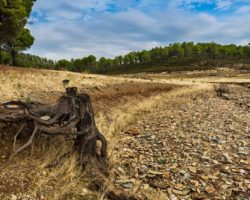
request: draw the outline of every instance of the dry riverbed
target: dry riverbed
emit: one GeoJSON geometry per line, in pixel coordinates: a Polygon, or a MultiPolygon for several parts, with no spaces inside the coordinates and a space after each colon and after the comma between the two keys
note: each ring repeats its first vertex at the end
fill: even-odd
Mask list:
{"type": "Polygon", "coordinates": [[[245,200],[249,198],[250,194],[250,178],[249,174],[250,170],[250,114],[249,110],[250,106],[250,93],[248,88],[236,86],[231,86],[228,96],[230,100],[225,100],[217,97],[213,91],[209,90],[198,90],[185,94],[181,94],[165,99],[163,104],[155,108],[153,112],[141,112],[138,123],[126,130],[123,134],[114,154],[117,158],[116,174],[118,175],[117,185],[137,194],[143,199],[169,199],[173,200],[178,199],[240,199],[245,200]]]}
{"type": "MultiPolygon", "coordinates": [[[[110,168],[114,175],[114,181],[117,186],[137,195],[143,200],[188,199],[248,199],[250,195],[250,158],[249,154],[250,142],[250,111],[249,74],[229,74],[233,77],[219,76],[205,77],[187,76],[183,73],[176,76],[161,74],[140,74],[135,77],[131,76],[114,77],[53,71],[16,68],[0,67],[0,79],[3,83],[0,88],[1,101],[17,98],[23,100],[32,100],[44,102],[54,102],[64,91],[61,81],[65,79],[70,79],[70,86],[77,86],[81,92],[87,92],[92,99],[98,127],[106,137],[109,143],[108,149],[110,168]],[[226,96],[228,100],[217,97],[212,82],[229,82],[229,92],[226,96]]],[[[0,199],[24,200],[57,199],[63,200],[70,199],[86,199],[90,200],[103,199],[104,194],[92,192],[86,188],[91,180],[87,180],[78,165],[76,156],[61,160],[59,165],[54,168],[49,169],[45,166],[68,149],[73,144],[59,137],[50,139],[42,138],[34,145],[16,157],[14,162],[5,171],[0,173],[0,199]]],[[[3,163],[12,147],[13,137],[7,137],[10,131],[3,128],[0,133],[0,162],[3,163]]]]}

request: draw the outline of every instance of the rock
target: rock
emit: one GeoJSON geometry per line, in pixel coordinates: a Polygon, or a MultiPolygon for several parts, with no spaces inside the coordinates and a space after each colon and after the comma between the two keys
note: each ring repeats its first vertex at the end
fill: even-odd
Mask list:
{"type": "Polygon", "coordinates": [[[232,193],[235,195],[239,194],[241,190],[238,188],[232,188],[232,193]]]}
{"type": "Polygon", "coordinates": [[[176,184],[174,187],[175,189],[179,190],[183,190],[187,187],[185,185],[181,184],[176,184]]]}
{"type": "Polygon", "coordinates": [[[17,105],[8,105],[6,106],[7,108],[16,109],[20,107],[17,105]]]}
{"type": "Polygon", "coordinates": [[[149,170],[148,173],[154,175],[163,175],[165,173],[157,171],[149,170]]]}
{"type": "Polygon", "coordinates": [[[212,175],[208,175],[208,178],[213,180],[217,180],[220,179],[216,176],[212,175]]]}
{"type": "MultiPolygon", "coordinates": [[[[135,125],[137,130],[129,132],[142,132],[138,135],[131,133],[128,135],[123,133],[125,138],[117,151],[126,147],[126,152],[121,152],[128,155],[126,159],[121,158],[119,166],[123,168],[126,173],[129,177],[134,177],[138,180],[142,181],[142,185],[138,190],[138,195],[146,198],[157,190],[159,194],[161,191],[168,192],[167,196],[173,199],[231,199],[231,193],[237,193],[237,191],[232,191],[232,188],[240,188],[240,193],[239,198],[249,190],[250,182],[245,182],[248,178],[250,168],[247,151],[248,149],[249,129],[247,126],[249,112],[243,109],[239,109],[232,99],[229,101],[224,101],[218,98],[212,98],[208,92],[205,94],[193,94],[186,99],[182,96],[179,100],[170,101],[165,105],[155,109],[153,113],[149,112],[142,112],[140,116],[140,123],[135,125]],[[190,102],[190,98],[195,99],[190,102]]],[[[133,183],[135,189],[137,184],[133,183]]],[[[122,174],[122,170],[118,171],[122,174]]]]}
{"type": "Polygon", "coordinates": [[[149,188],[149,184],[143,184],[143,188],[144,190],[148,190],[149,188]]]}
{"type": "Polygon", "coordinates": [[[41,120],[48,121],[50,118],[50,116],[44,116],[40,118],[41,120]]]}
{"type": "Polygon", "coordinates": [[[245,171],[246,170],[250,171],[250,165],[249,165],[245,167],[245,171]]]}
{"type": "Polygon", "coordinates": [[[228,185],[233,185],[233,183],[231,182],[226,181],[225,183],[228,185]]]}
{"type": "Polygon", "coordinates": [[[150,182],[150,184],[149,185],[153,188],[158,188],[163,190],[167,190],[169,187],[169,185],[164,182],[157,182],[153,183],[155,182],[150,182]]]}
{"type": "Polygon", "coordinates": [[[190,180],[190,183],[196,187],[200,186],[199,185],[199,182],[195,180],[190,180]]]}
{"type": "Polygon", "coordinates": [[[133,180],[123,179],[125,180],[116,180],[116,183],[120,184],[127,183],[134,183],[135,182],[133,178],[133,180]]]}
{"type": "Polygon", "coordinates": [[[197,168],[195,167],[188,167],[189,171],[193,173],[197,173],[197,168]]]}
{"type": "Polygon", "coordinates": [[[184,189],[186,190],[182,191],[182,195],[185,196],[189,194],[190,194],[191,190],[189,189],[184,189]]]}
{"type": "Polygon", "coordinates": [[[158,195],[157,199],[160,200],[168,200],[169,199],[166,194],[160,191],[156,192],[158,193],[158,195]]]}
{"type": "Polygon", "coordinates": [[[16,195],[12,194],[11,195],[11,200],[17,200],[18,197],[16,195]]]}
{"type": "Polygon", "coordinates": [[[185,170],[180,170],[179,173],[183,175],[187,173],[186,172],[185,170]]]}
{"type": "Polygon", "coordinates": [[[225,184],[224,183],[221,187],[225,190],[225,189],[229,188],[229,185],[225,184]]]}
{"type": "Polygon", "coordinates": [[[207,156],[202,156],[202,159],[206,161],[209,161],[211,158],[207,156]]]}
{"type": "Polygon", "coordinates": [[[188,189],[184,189],[187,187],[183,186],[185,187],[181,187],[181,190],[177,189],[172,189],[172,193],[177,195],[186,196],[187,195],[192,191],[188,189]]]}
{"type": "Polygon", "coordinates": [[[240,162],[241,164],[250,166],[250,162],[246,160],[241,159],[240,162]]]}
{"type": "Polygon", "coordinates": [[[230,164],[233,163],[232,158],[226,153],[223,154],[226,161],[226,162],[230,164]]]}
{"type": "Polygon", "coordinates": [[[131,128],[125,131],[125,133],[136,136],[136,135],[140,135],[141,133],[139,129],[134,127],[131,128]]]}
{"type": "Polygon", "coordinates": [[[129,189],[133,187],[134,185],[134,181],[135,183],[134,179],[132,180],[118,180],[115,182],[125,188],[129,189]]]}
{"type": "Polygon", "coordinates": [[[117,170],[120,174],[125,175],[125,172],[123,168],[119,167],[118,166],[117,170]]]}
{"type": "Polygon", "coordinates": [[[163,175],[164,178],[169,178],[170,177],[170,173],[168,172],[164,172],[163,175]]]}
{"type": "Polygon", "coordinates": [[[206,192],[210,194],[215,192],[215,188],[211,186],[207,186],[205,189],[206,192]]]}
{"type": "Polygon", "coordinates": [[[122,183],[121,186],[128,189],[133,188],[134,184],[133,186],[133,183],[122,183]]]}
{"type": "Polygon", "coordinates": [[[172,193],[178,195],[182,195],[182,191],[176,190],[177,189],[172,189],[172,193]]]}
{"type": "Polygon", "coordinates": [[[242,148],[239,148],[238,154],[245,155],[249,155],[250,151],[249,153],[249,150],[241,147],[242,148]]]}
{"type": "Polygon", "coordinates": [[[46,176],[47,174],[47,172],[46,171],[42,171],[42,175],[46,176]]]}
{"type": "Polygon", "coordinates": [[[216,165],[220,163],[216,160],[212,160],[212,162],[216,165]]]}
{"type": "Polygon", "coordinates": [[[224,166],[220,168],[220,172],[224,173],[225,174],[230,174],[230,171],[228,166],[224,166]]]}
{"type": "Polygon", "coordinates": [[[199,200],[206,199],[206,196],[202,194],[197,193],[193,193],[191,196],[193,200],[199,200]]]}
{"type": "Polygon", "coordinates": [[[171,194],[170,196],[170,200],[178,200],[178,199],[175,195],[171,194]]]}
{"type": "Polygon", "coordinates": [[[202,174],[201,179],[206,180],[210,179],[209,178],[208,176],[203,175],[202,174]]]}

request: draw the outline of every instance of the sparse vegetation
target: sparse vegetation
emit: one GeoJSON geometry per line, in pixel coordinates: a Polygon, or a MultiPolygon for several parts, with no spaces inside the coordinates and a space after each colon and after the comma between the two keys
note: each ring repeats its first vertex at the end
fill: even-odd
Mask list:
{"type": "Polygon", "coordinates": [[[244,16],[248,17],[244,3],[239,1],[228,4],[219,0],[213,3],[177,2],[167,2],[171,12],[165,15],[156,1],[148,3],[142,1],[122,2],[122,7],[114,2],[103,1],[99,3],[91,0],[79,6],[77,1],[50,2],[40,1],[31,13],[35,0],[0,0],[0,178],[0,200],[113,200],[220,199],[248,199],[250,195],[249,162],[250,92],[250,44],[238,45],[246,41],[246,28],[239,29],[240,35],[234,35],[237,31],[228,26],[230,21],[240,27],[239,19],[244,16]],[[184,39],[208,41],[231,41],[227,38],[219,39],[230,34],[235,44],[220,44],[213,42],[202,43],[186,42],[169,44],[169,42],[184,39]],[[54,59],[60,57],[57,61],[25,53],[33,44],[35,40],[31,32],[38,37],[38,42],[31,51],[54,59]],[[183,23],[157,20],[163,16],[178,20],[177,9],[186,18],[183,23]],[[83,45],[80,30],[88,31],[83,45]],[[209,27],[209,33],[199,27],[202,22],[209,27]],[[238,18],[229,16],[226,11],[239,14],[238,18]],[[67,60],[64,56],[66,52],[74,58],[67,60]],[[184,38],[179,34],[185,25],[184,38]],[[146,33],[148,25],[152,26],[150,33],[146,33]],[[208,14],[203,4],[209,4],[208,14]],[[117,34],[111,40],[107,40],[113,33],[117,34]],[[187,30],[188,23],[196,24],[187,30]],[[86,55],[86,49],[95,55],[86,55]],[[156,10],[152,13],[147,4],[156,10]],[[218,38],[213,36],[213,32],[218,32],[218,38]],[[101,21],[94,21],[96,17],[100,17],[101,21]],[[92,36],[90,29],[96,30],[92,36]],[[211,10],[218,13],[215,17],[211,10]],[[170,32],[178,33],[173,37],[170,32]],[[111,23],[104,23],[107,18],[111,23]],[[112,32],[104,31],[107,27],[112,32]],[[55,8],[60,6],[60,12],[55,8]],[[118,28],[116,22],[121,22],[118,28]],[[48,46],[47,40],[51,41],[48,46]]]}
{"type": "MultiPolygon", "coordinates": [[[[94,114],[89,96],[85,94],[77,94],[77,88],[73,87],[67,87],[67,96],[62,96],[55,105],[42,105],[36,102],[27,103],[20,101],[11,101],[3,103],[0,112],[0,121],[7,122],[11,122],[11,127],[14,124],[21,124],[19,129],[15,135],[13,145],[12,151],[7,162],[0,167],[0,171],[6,168],[15,156],[33,144],[35,139],[45,134],[48,137],[60,135],[63,135],[74,140],[73,148],[62,157],[68,157],[76,151],[79,155],[78,164],[86,170],[86,176],[93,179],[92,184],[99,189],[103,188],[108,180],[108,178],[107,143],[106,139],[97,128],[95,123],[94,114]],[[29,135],[25,134],[28,140],[18,148],[16,145],[18,137],[22,134],[23,129],[28,127],[28,130],[32,130],[29,135]],[[97,141],[101,142],[99,153],[97,147],[97,141]]],[[[106,196],[110,199],[124,199],[124,200],[137,198],[130,196],[121,190],[116,189],[110,182],[106,190],[106,196]]],[[[58,159],[48,166],[54,166],[61,158],[56,158],[58,159]]]]}
{"type": "MultiPolygon", "coordinates": [[[[5,67],[0,72],[0,80],[5,83],[8,87],[2,87],[1,91],[4,96],[3,100],[10,100],[19,96],[23,100],[27,97],[40,102],[53,102],[63,94],[64,87],[61,81],[70,79],[69,86],[75,85],[82,91],[88,92],[92,99],[96,117],[97,126],[105,135],[109,144],[107,152],[112,175],[114,170],[114,180],[121,179],[120,175],[116,173],[117,167],[122,163],[119,156],[122,156],[123,149],[118,148],[125,142],[126,137],[122,134],[127,128],[141,123],[141,117],[150,113],[173,101],[179,96],[186,94],[192,94],[196,91],[210,91],[213,87],[214,81],[223,82],[247,82],[248,78],[248,74],[241,74],[225,78],[221,72],[228,73],[228,70],[221,70],[219,76],[214,72],[217,76],[209,76],[209,72],[199,72],[199,78],[195,72],[186,75],[182,73],[163,74],[139,74],[133,77],[129,75],[126,77],[109,77],[97,75],[80,74],[68,72],[14,68],[5,67]],[[171,82],[174,84],[189,85],[191,86],[179,87],[167,84],[171,82]],[[19,90],[16,86],[18,83],[22,85],[19,90]],[[54,92],[50,91],[51,86],[54,85],[54,92]],[[166,84],[164,88],[162,84],[166,84]],[[43,95],[44,91],[47,95],[43,95]]],[[[76,198],[85,199],[97,199],[103,197],[109,184],[96,193],[89,190],[88,186],[91,181],[88,176],[84,174],[79,167],[77,160],[77,154],[67,157],[63,157],[72,146],[72,141],[64,139],[60,136],[51,139],[43,137],[39,138],[32,148],[25,151],[15,158],[15,162],[0,174],[1,179],[4,180],[4,186],[8,185],[7,181],[9,177],[18,183],[17,189],[21,191],[23,187],[29,188],[28,194],[32,196],[35,194],[39,198],[43,195],[44,198],[50,197],[53,199],[76,198]],[[29,170],[31,175],[29,185],[22,185],[19,181],[27,178],[27,174],[26,170],[29,170]],[[50,168],[45,167],[54,162],[53,161],[60,157],[58,165],[50,168]],[[22,166],[14,173],[18,165],[22,166]],[[31,160],[33,165],[29,166],[31,160]]],[[[155,162],[161,166],[170,165],[175,165],[176,159],[170,157],[162,159],[160,158],[155,162]]],[[[12,142],[11,138],[0,139],[9,147],[2,155],[6,156],[11,149],[13,140],[12,142]]],[[[6,197],[13,193],[22,196],[16,191],[9,189],[9,192],[4,193],[6,197]]],[[[143,186],[138,192],[146,192],[143,186]]],[[[196,113],[192,113],[192,120],[196,117],[196,113]]],[[[195,101],[190,98],[189,104],[195,101]]],[[[5,160],[0,158],[2,164],[5,160]]],[[[19,141],[24,143],[24,138],[19,141]]],[[[120,183],[115,185],[120,188],[120,183]]],[[[154,197],[149,195],[149,199],[154,197]]],[[[10,131],[15,133],[17,130],[10,131]]],[[[2,128],[0,130],[6,130],[2,128]]]]}
{"type": "Polygon", "coordinates": [[[214,88],[216,93],[218,97],[224,97],[224,93],[225,94],[229,92],[229,88],[228,85],[221,83],[218,85],[214,85],[214,88]]]}

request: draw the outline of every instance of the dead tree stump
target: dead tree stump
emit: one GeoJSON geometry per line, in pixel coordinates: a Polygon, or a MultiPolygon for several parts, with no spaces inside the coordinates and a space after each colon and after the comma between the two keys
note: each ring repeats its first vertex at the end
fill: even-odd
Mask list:
{"type": "Polygon", "coordinates": [[[87,94],[77,94],[77,87],[68,87],[66,90],[66,95],[60,97],[56,104],[46,105],[35,102],[26,103],[21,101],[10,101],[0,104],[0,121],[10,123],[8,122],[21,124],[19,131],[15,135],[13,139],[13,149],[7,162],[0,166],[0,170],[4,169],[17,154],[31,145],[39,134],[50,136],[60,135],[69,136],[75,136],[74,145],[74,151],[77,151],[79,156],[79,165],[82,166],[93,179],[94,186],[99,190],[106,186],[106,194],[109,199],[125,200],[139,199],[127,194],[122,190],[115,188],[112,182],[109,178],[107,156],[107,142],[105,137],[101,134],[96,126],[95,120],[90,98],[87,94]],[[21,147],[16,148],[16,142],[19,135],[25,127],[33,130],[28,139],[21,147]],[[101,141],[101,147],[99,153],[97,147],[97,141],[101,141]]]}

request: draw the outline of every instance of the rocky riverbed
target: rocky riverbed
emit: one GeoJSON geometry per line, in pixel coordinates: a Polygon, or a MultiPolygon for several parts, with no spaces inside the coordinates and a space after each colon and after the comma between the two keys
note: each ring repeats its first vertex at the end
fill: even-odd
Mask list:
{"type": "Polygon", "coordinates": [[[173,99],[166,99],[164,104],[155,108],[153,112],[144,112],[140,113],[138,122],[123,132],[120,141],[113,154],[116,155],[116,161],[115,171],[118,180],[115,182],[118,186],[138,195],[143,199],[240,199],[244,200],[249,199],[250,193],[250,118],[249,105],[250,93],[248,88],[237,86],[230,86],[230,92],[227,94],[228,100],[217,97],[214,91],[200,91],[190,94],[179,95],[173,99]]]}

